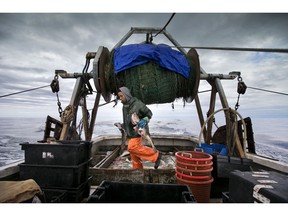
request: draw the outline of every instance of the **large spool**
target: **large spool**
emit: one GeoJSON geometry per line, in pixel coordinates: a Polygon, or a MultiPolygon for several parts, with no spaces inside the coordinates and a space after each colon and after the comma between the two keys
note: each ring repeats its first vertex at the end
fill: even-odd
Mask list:
{"type": "Polygon", "coordinates": [[[101,93],[106,102],[110,102],[112,94],[117,95],[118,89],[122,86],[126,86],[131,90],[131,94],[147,104],[160,104],[173,102],[176,98],[183,98],[189,103],[193,101],[197,94],[200,80],[200,67],[198,54],[195,49],[190,49],[186,56],[185,56],[190,66],[190,74],[188,78],[186,78],[180,74],[162,67],[153,62],[146,63],[124,70],[117,74],[114,73],[114,67],[113,63],[114,53],[114,49],[110,53],[106,47],[100,47],[98,50],[94,61],[93,68],[94,81],[97,91],[101,93]]]}
{"type": "Polygon", "coordinates": [[[108,48],[101,46],[100,46],[97,51],[96,55],[93,62],[93,68],[92,72],[93,74],[94,82],[97,92],[100,92],[106,102],[110,102],[111,98],[111,92],[107,89],[109,89],[109,85],[107,85],[107,80],[105,72],[105,69],[109,63],[109,52],[108,48]]]}

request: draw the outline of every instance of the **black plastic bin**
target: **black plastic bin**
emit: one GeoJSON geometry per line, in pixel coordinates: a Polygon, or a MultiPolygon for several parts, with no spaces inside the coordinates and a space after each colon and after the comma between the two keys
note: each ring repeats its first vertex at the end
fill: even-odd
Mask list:
{"type": "Polygon", "coordinates": [[[251,159],[236,157],[232,156],[214,155],[213,156],[213,167],[212,174],[214,178],[229,178],[230,171],[231,172],[235,170],[246,171],[250,171],[253,164],[253,162],[251,159]]]}
{"type": "Polygon", "coordinates": [[[90,181],[92,177],[89,177],[89,179],[76,188],[67,188],[67,203],[77,203],[84,202],[84,199],[89,197],[90,193],[90,190],[91,186],[90,181]]]}
{"type": "Polygon", "coordinates": [[[67,191],[63,190],[51,189],[44,189],[42,188],[43,195],[42,202],[47,203],[66,203],[67,201],[67,191]]]}
{"type": "Polygon", "coordinates": [[[59,142],[54,144],[42,143],[20,143],[20,144],[25,152],[24,154],[25,158],[25,164],[55,165],[78,165],[89,160],[91,155],[91,149],[92,143],[88,141],[56,141],[59,142]]]}
{"type": "Polygon", "coordinates": [[[192,193],[190,189],[187,185],[173,184],[166,184],[146,183],[148,184],[141,183],[119,182],[103,181],[99,186],[89,197],[87,201],[89,203],[194,203],[196,202],[192,193]]]}
{"type": "Polygon", "coordinates": [[[211,197],[214,198],[221,198],[222,196],[222,192],[224,191],[228,191],[229,189],[229,173],[235,170],[246,171],[250,171],[252,166],[253,166],[253,162],[251,159],[243,158],[232,156],[228,156],[213,154],[213,168],[212,172],[211,172],[214,179],[214,180],[211,185],[211,197]]]}
{"type": "Polygon", "coordinates": [[[58,187],[49,188],[41,187],[41,189],[44,195],[43,194],[44,199],[43,197],[44,202],[49,203],[75,203],[84,202],[83,200],[88,198],[89,197],[91,184],[90,182],[92,178],[93,177],[89,177],[86,181],[77,187],[72,188],[68,187],[69,188],[61,187],[56,188],[58,187]]]}
{"type": "Polygon", "coordinates": [[[53,165],[46,165],[24,164],[26,163],[19,164],[20,172],[20,179],[23,180],[30,179],[34,179],[40,187],[77,187],[88,179],[89,171],[89,165],[91,159],[81,164],[73,166],[53,165]]]}
{"type": "Polygon", "coordinates": [[[234,171],[230,173],[229,180],[229,198],[230,202],[237,203],[252,203],[256,202],[265,203],[288,203],[288,189],[287,185],[288,181],[288,175],[287,175],[273,171],[267,171],[263,170],[256,172],[248,172],[234,171]]]}

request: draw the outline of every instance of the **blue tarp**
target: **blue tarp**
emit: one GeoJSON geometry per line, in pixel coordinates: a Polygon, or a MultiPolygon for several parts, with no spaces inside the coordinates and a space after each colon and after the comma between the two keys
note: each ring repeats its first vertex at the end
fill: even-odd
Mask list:
{"type": "Polygon", "coordinates": [[[180,74],[187,78],[189,77],[190,71],[190,66],[186,58],[181,52],[174,50],[167,45],[162,44],[158,45],[148,44],[131,44],[116,48],[114,52],[114,73],[116,74],[126,69],[152,61],[156,63],[165,68],[180,74]]]}

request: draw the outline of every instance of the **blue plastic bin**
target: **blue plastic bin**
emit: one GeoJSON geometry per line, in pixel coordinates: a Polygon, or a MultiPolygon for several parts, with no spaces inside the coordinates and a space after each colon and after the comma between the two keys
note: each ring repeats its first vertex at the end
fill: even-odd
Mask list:
{"type": "Polygon", "coordinates": [[[210,144],[202,143],[201,146],[197,145],[197,149],[203,149],[203,152],[210,154],[215,154],[224,155],[224,156],[228,155],[228,153],[227,146],[222,144],[210,144]]]}

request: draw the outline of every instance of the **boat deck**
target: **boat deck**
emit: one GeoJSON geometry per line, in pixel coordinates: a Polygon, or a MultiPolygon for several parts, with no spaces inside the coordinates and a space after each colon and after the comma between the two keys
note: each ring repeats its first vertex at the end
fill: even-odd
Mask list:
{"type": "MultiPolygon", "coordinates": [[[[100,137],[92,144],[91,153],[92,160],[89,160],[90,165],[87,173],[86,170],[83,174],[88,177],[89,190],[85,192],[90,195],[96,190],[103,181],[122,182],[127,182],[132,184],[136,183],[153,184],[178,184],[175,174],[175,168],[176,162],[175,151],[192,150],[195,145],[195,141],[189,137],[180,137],[172,136],[168,137],[158,136],[153,137],[153,141],[156,143],[157,149],[163,153],[162,159],[160,165],[156,171],[154,168],[154,163],[143,161],[144,169],[142,170],[136,170],[132,169],[132,164],[129,153],[126,149],[120,156],[120,151],[121,137],[115,137],[109,136],[105,137],[100,137]]],[[[239,158],[230,159],[232,161],[221,160],[225,165],[221,171],[216,170],[219,173],[212,173],[214,180],[211,185],[211,195],[208,203],[220,203],[225,201],[222,198],[223,194],[229,190],[228,186],[229,184],[228,173],[236,167],[237,169],[239,161],[243,161],[239,158]]],[[[249,163],[243,168],[250,167],[250,171],[265,170],[275,170],[279,172],[287,174],[287,165],[279,163],[277,161],[251,154],[247,154],[246,163],[249,158],[249,163]]],[[[1,167],[0,172],[0,180],[9,181],[19,180],[19,165],[25,161],[22,160],[8,166],[1,167]]],[[[213,161],[213,171],[220,168],[215,167],[213,161]]],[[[88,197],[84,198],[83,202],[87,201],[88,197]]],[[[79,178],[79,175],[75,173],[75,177],[79,178]]],[[[68,183],[70,183],[70,179],[66,179],[68,183]]],[[[51,169],[51,173],[56,174],[51,169]]],[[[82,189],[78,192],[82,193],[82,189]]],[[[71,169],[75,167],[76,166],[72,166],[71,169]]]]}

